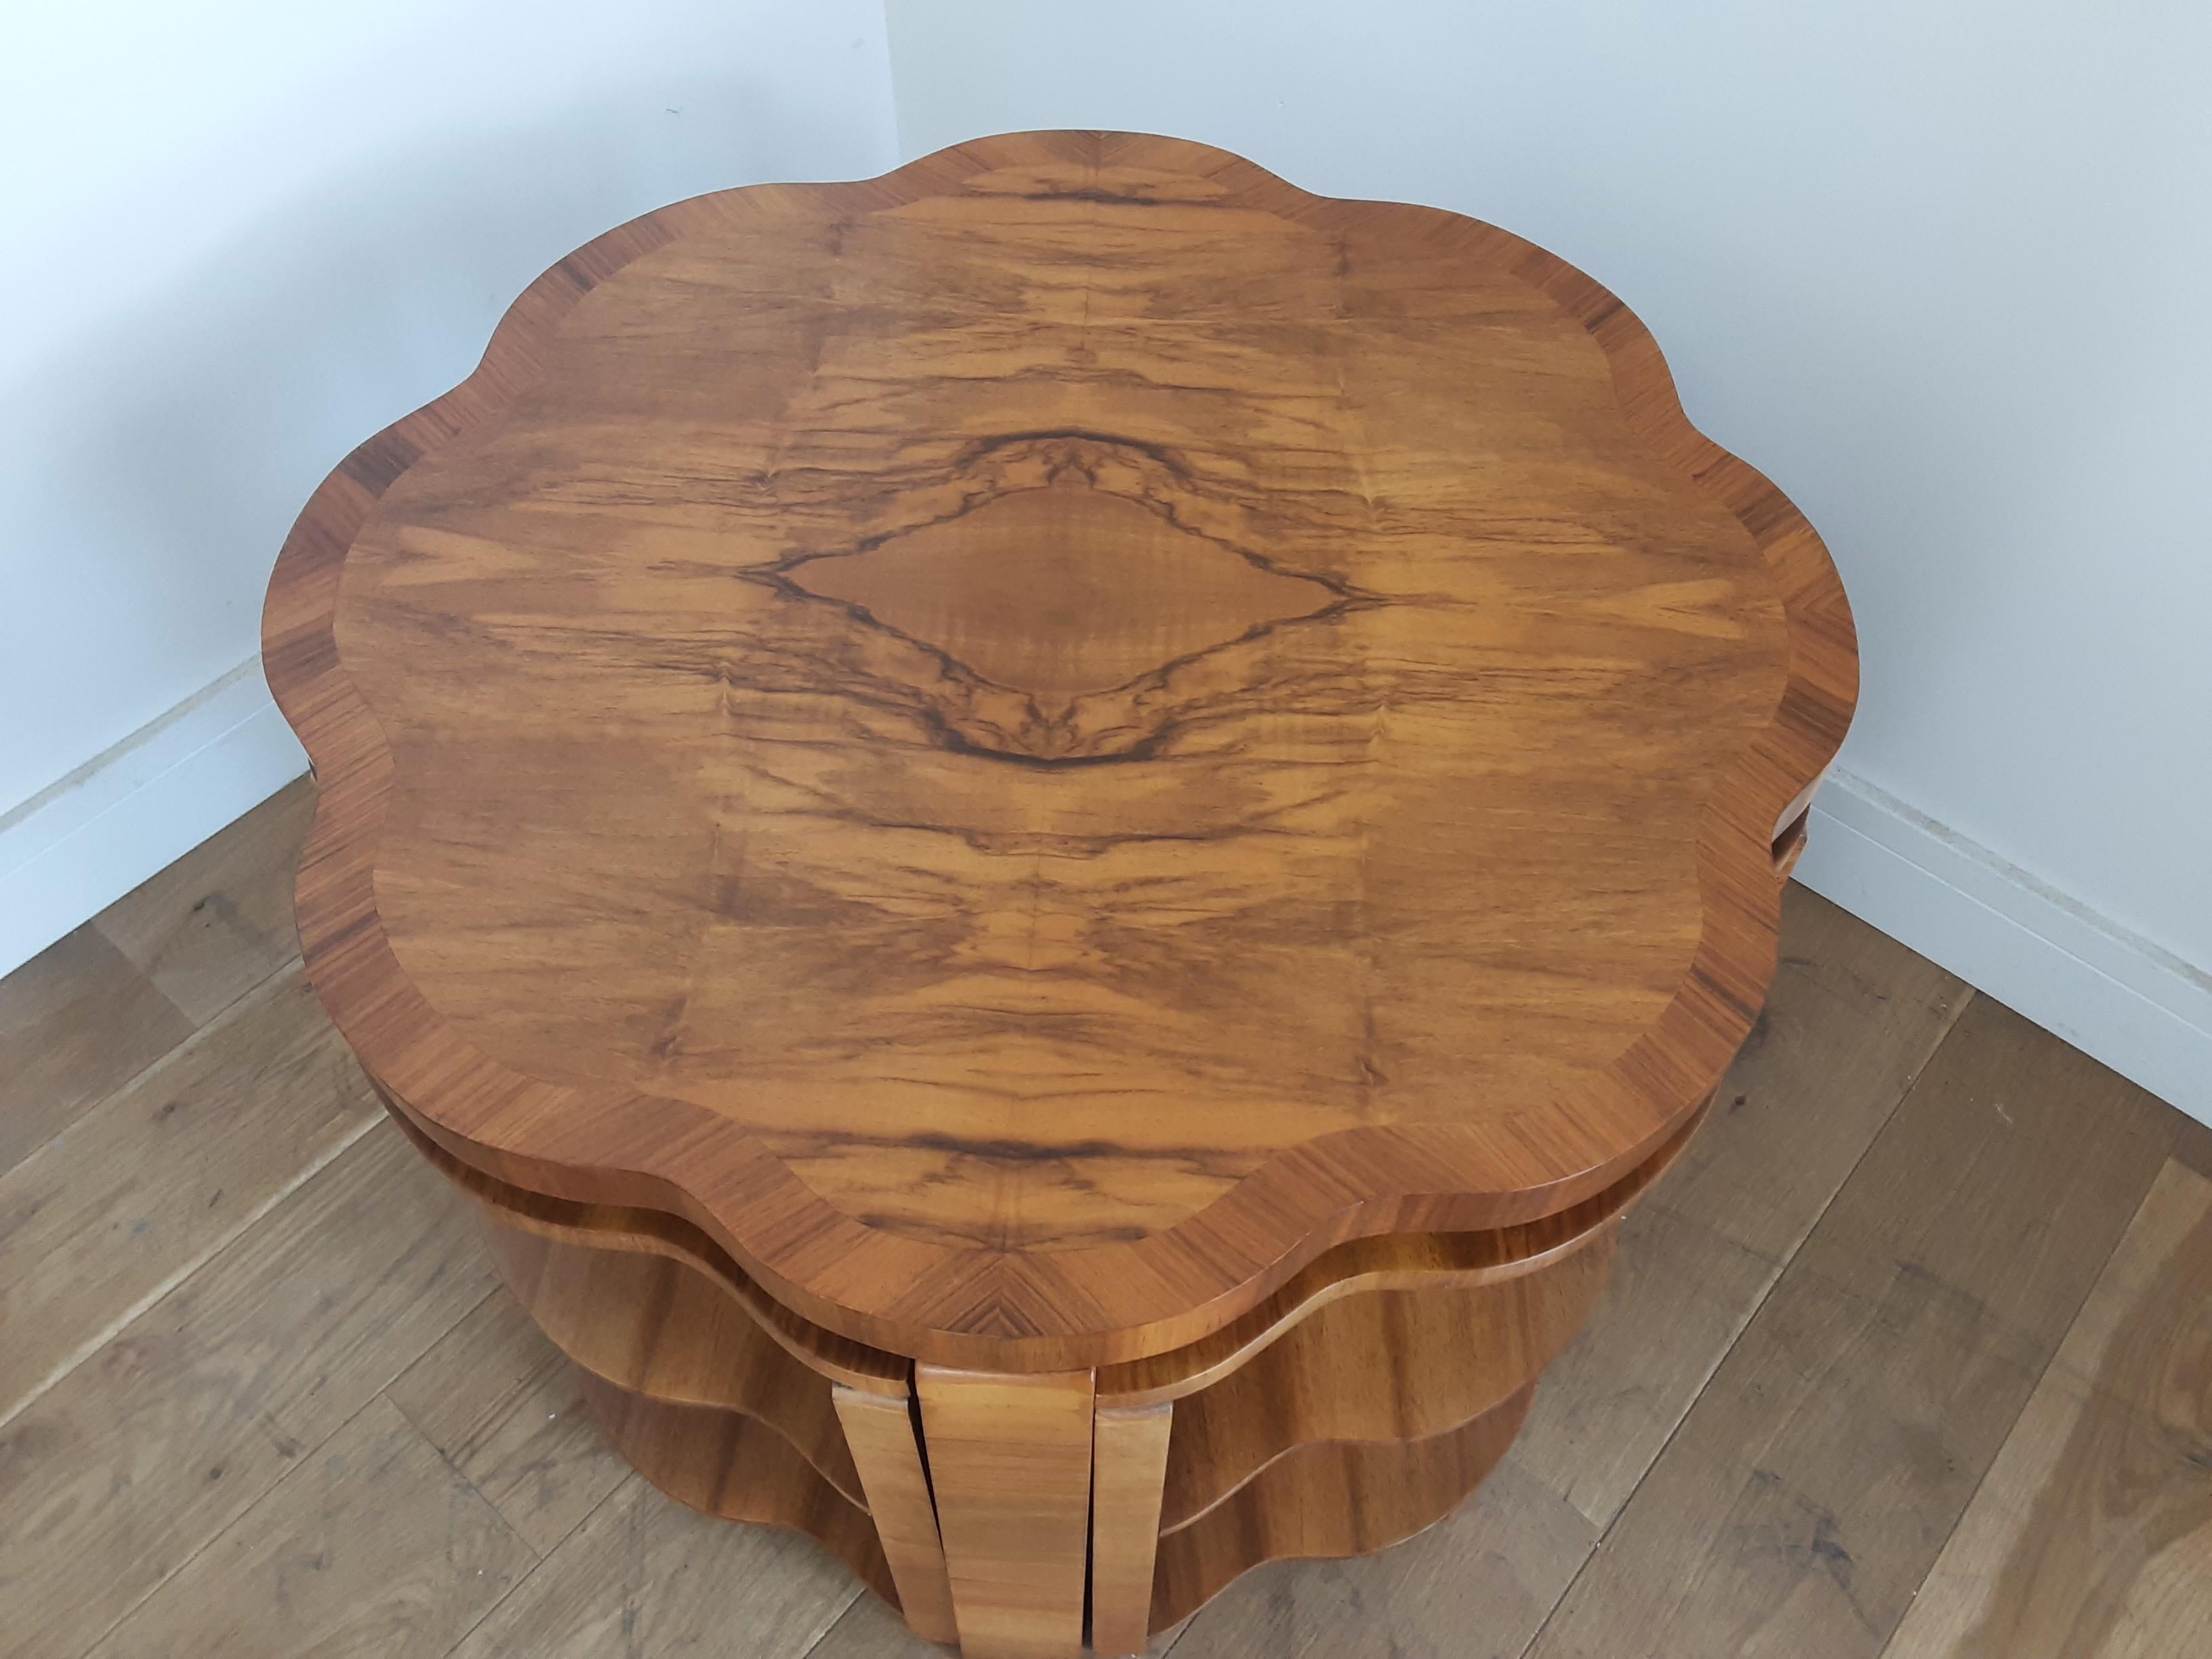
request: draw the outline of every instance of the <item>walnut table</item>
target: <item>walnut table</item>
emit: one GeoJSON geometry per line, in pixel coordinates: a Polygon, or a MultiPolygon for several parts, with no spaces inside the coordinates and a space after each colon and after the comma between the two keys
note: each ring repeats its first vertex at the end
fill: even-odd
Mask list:
{"type": "Polygon", "coordinates": [[[1601,1287],[1615,1223],[1682,1143],[1759,1008],[1806,799],[1844,732],[1856,688],[1850,616],[1822,544],[1775,488],[1687,425],[1651,337],[1598,283],[1511,234],[1440,210],[1311,197],[1223,152],[1153,137],[1053,132],[969,143],[866,183],[737,189],[651,213],[566,257],[520,297],[464,385],[362,446],[313,495],[281,555],[264,619],[267,673],[321,781],[297,902],[313,983],[424,1158],[476,1196],[507,1284],[580,1370],[605,1434],[655,1484],[709,1513],[808,1532],[927,1636],[979,1655],[1129,1653],[1261,1560],[1372,1551],[1448,1513],[1492,1467],[1601,1287]]]}

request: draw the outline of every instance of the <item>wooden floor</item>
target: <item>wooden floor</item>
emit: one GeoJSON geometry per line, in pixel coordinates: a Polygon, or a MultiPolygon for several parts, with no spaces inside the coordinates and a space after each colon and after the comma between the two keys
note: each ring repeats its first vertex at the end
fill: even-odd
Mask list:
{"type": "MultiPolygon", "coordinates": [[[[1155,1646],[1187,1659],[1228,1656],[1788,1656],[1807,1659],[2212,1655],[2212,1133],[1810,894],[1793,889],[1775,994],[1708,1127],[1629,1224],[1607,1304],[1542,1386],[1525,1434],[1478,1496],[1431,1533],[1374,1559],[1262,1568],[1155,1646]]],[[[289,920],[289,869],[312,802],[299,785],[0,982],[0,1656],[184,1659],[293,1656],[869,1656],[927,1654],[839,1566],[797,1535],[704,1521],[647,1488],[597,1442],[563,1365],[504,1297],[459,1198],[389,1127],[303,983],[289,920]]]]}

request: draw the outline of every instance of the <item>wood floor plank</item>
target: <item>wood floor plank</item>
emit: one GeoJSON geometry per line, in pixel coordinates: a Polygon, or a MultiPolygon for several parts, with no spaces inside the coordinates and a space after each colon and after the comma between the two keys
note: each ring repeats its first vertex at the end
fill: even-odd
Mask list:
{"type": "Polygon", "coordinates": [[[711,1654],[718,1659],[794,1659],[808,1651],[861,1591],[849,1570],[804,1536],[781,1528],[732,1523],[689,1510],[633,1474],[579,1526],[453,1650],[454,1659],[661,1659],[711,1654]]]}
{"type": "Polygon", "coordinates": [[[1516,1659],[1589,1553],[1598,1530],[1509,1453],[1469,1500],[1436,1527],[1375,1555],[1338,1561],[1279,1561],[1259,1567],[1235,1582],[1190,1619],[1171,1650],[1177,1659],[1516,1659]]]}
{"type": "Polygon", "coordinates": [[[0,1655],[13,1659],[74,1659],[318,1446],[488,1294],[494,1280],[465,1196],[430,1174],[396,1129],[380,1123],[0,1430],[0,1655]]]}
{"type": "Polygon", "coordinates": [[[1800,886],[1786,893],[1780,963],[1767,1006],[1723,1085],[1713,1114],[1669,1172],[1626,1221],[1608,1293],[1578,1343],[1547,1372],[1515,1456],[1601,1529],[1609,1524],[1791,1258],[1970,1000],[1972,993],[1952,975],[1800,886]]]}
{"type": "Polygon", "coordinates": [[[1699,1221],[1648,1200],[1624,1221],[1610,1283],[1583,1333],[1543,1376],[1513,1456],[1531,1476],[1575,1508],[1597,1534],[1612,1522],[1787,1265],[1734,1243],[1699,1221]]]}
{"type": "MultiPolygon", "coordinates": [[[[945,1659],[949,1649],[916,1635],[905,1623],[900,1614],[875,1595],[864,1592],[854,1598],[817,1644],[807,1650],[807,1659],[945,1659]]],[[[1164,1648],[1156,1644],[1154,1652],[1164,1651],[1164,1648]]]]}
{"type": "Polygon", "coordinates": [[[2172,1155],[2175,1159],[2198,1174],[2212,1178],[2212,1126],[2187,1116],[2177,1111],[2175,1115],[2175,1136],[2172,1155]]]}
{"type": "Polygon", "coordinates": [[[193,1023],[111,943],[88,925],[81,927],[0,980],[0,1170],[9,1169],[88,1109],[190,1037],[193,1023]]]}
{"type": "MultiPolygon", "coordinates": [[[[877,1597],[865,1593],[857,1597],[817,1644],[808,1650],[807,1659],[946,1659],[948,1648],[919,1638],[904,1624],[898,1613],[877,1597]]],[[[1188,1627],[1188,1620],[1152,1637],[1145,1652],[1152,1656],[1168,1654],[1188,1627]]]]}
{"type": "Polygon", "coordinates": [[[387,1390],[392,1401],[541,1556],[550,1553],[627,1477],[629,1469],[592,1424],[571,1364],[503,1290],[485,1300],[413,1364],[387,1390]]]}
{"type": "Polygon", "coordinates": [[[292,907],[293,875],[316,802],[313,782],[304,777],[289,785],[103,911],[91,924],[196,1024],[204,1024],[255,986],[298,959],[300,952],[292,907]]]}
{"type": "Polygon", "coordinates": [[[538,1557],[386,1400],[377,1399],[306,1458],[101,1641],[88,1659],[295,1659],[302,1655],[373,1654],[379,1659],[439,1659],[536,1564],[538,1557]]]}
{"type": "Polygon", "coordinates": [[[1888,1647],[1889,1659],[2116,1659],[2212,1653],[2212,1181],[2179,1163],[2168,1163],[2148,1196],[1888,1647]]]}
{"type": "Polygon", "coordinates": [[[1279,1563],[1248,1576],[1193,1619],[1177,1651],[1184,1655],[1321,1653],[1520,1655],[1831,1200],[1972,996],[1959,981],[1808,891],[1793,886],[1786,901],[1782,960],[1769,1007],[1710,1120],[1675,1170],[1626,1220],[1607,1296],[1579,1341],[1546,1373],[1520,1440],[1469,1505],[1421,1538],[1372,1559],[1333,1564],[1279,1563]]]}
{"type": "Polygon", "coordinates": [[[1625,1652],[1692,1656],[1784,1653],[1809,1659],[1871,1659],[1887,1642],[2164,1159],[2173,1133],[2170,1109],[1999,1005],[1978,998],[1967,1010],[1703,1393],[1531,1650],[1534,1659],[1613,1659],[1625,1652]]]}
{"type": "Polygon", "coordinates": [[[164,1287],[222,1246],[259,1212],[362,1134],[381,1111],[354,1060],[297,971],[269,983],[175,1054],[82,1116],[0,1179],[0,1405],[3,1423],[42,1384],[164,1287]]]}
{"type": "Polygon", "coordinates": [[[1659,1201],[1762,1256],[1782,1261],[1802,1241],[1974,996],[1965,982],[1811,891],[1793,884],[1786,891],[1777,972],[1765,1006],[1726,1078],[1710,1123],[1692,1139],[1656,1195],[1659,1201]]]}

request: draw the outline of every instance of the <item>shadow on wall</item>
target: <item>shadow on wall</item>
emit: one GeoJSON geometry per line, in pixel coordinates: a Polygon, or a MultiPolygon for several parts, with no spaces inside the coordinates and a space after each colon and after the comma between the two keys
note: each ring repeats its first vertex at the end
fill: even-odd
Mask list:
{"type": "Polygon", "coordinates": [[[467,375],[507,306],[545,266],[607,228],[665,203],[715,189],[771,179],[866,176],[895,164],[877,136],[757,82],[733,77],[608,99],[521,126],[394,152],[271,215],[112,326],[64,342],[5,399],[14,459],[3,510],[24,563],[0,631],[0,702],[31,709],[56,686],[82,687],[88,659],[118,665],[120,697],[102,741],[23,732],[0,751],[0,808],[24,798],[254,653],[262,591],[281,541],[313,487],[353,447],[467,375]]]}

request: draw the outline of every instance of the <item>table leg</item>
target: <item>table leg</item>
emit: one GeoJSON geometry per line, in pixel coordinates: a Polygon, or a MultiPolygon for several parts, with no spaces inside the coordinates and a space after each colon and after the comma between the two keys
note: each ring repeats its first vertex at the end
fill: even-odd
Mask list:
{"type": "Polygon", "coordinates": [[[834,1401],[898,1593],[902,1613],[910,1627],[925,1639],[947,1644],[958,1642],[938,1522],[907,1399],[861,1392],[841,1384],[833,1386],[834,1401]]]}
{"type": "Polygon", "coordinates": [[[1101,1406],[1096,1413],[1092,1481],[1091,1644],[1101,1658],[1141,1654],[1147,1645],[1153,1595],[1153,1583],[1173,1407],[1164,1403],[1135,1407],[1101,1406]]]}
{"type": "Polygon", "coordinates": [[[1069,1659],[1083,1648],[1093,1424],[1093,1380],[1090,1372],[1008,1375],[952,1370],[924,1364],[915,1368],[915,1380],[955,1616],[965,1659],[1069,1659]]]}

